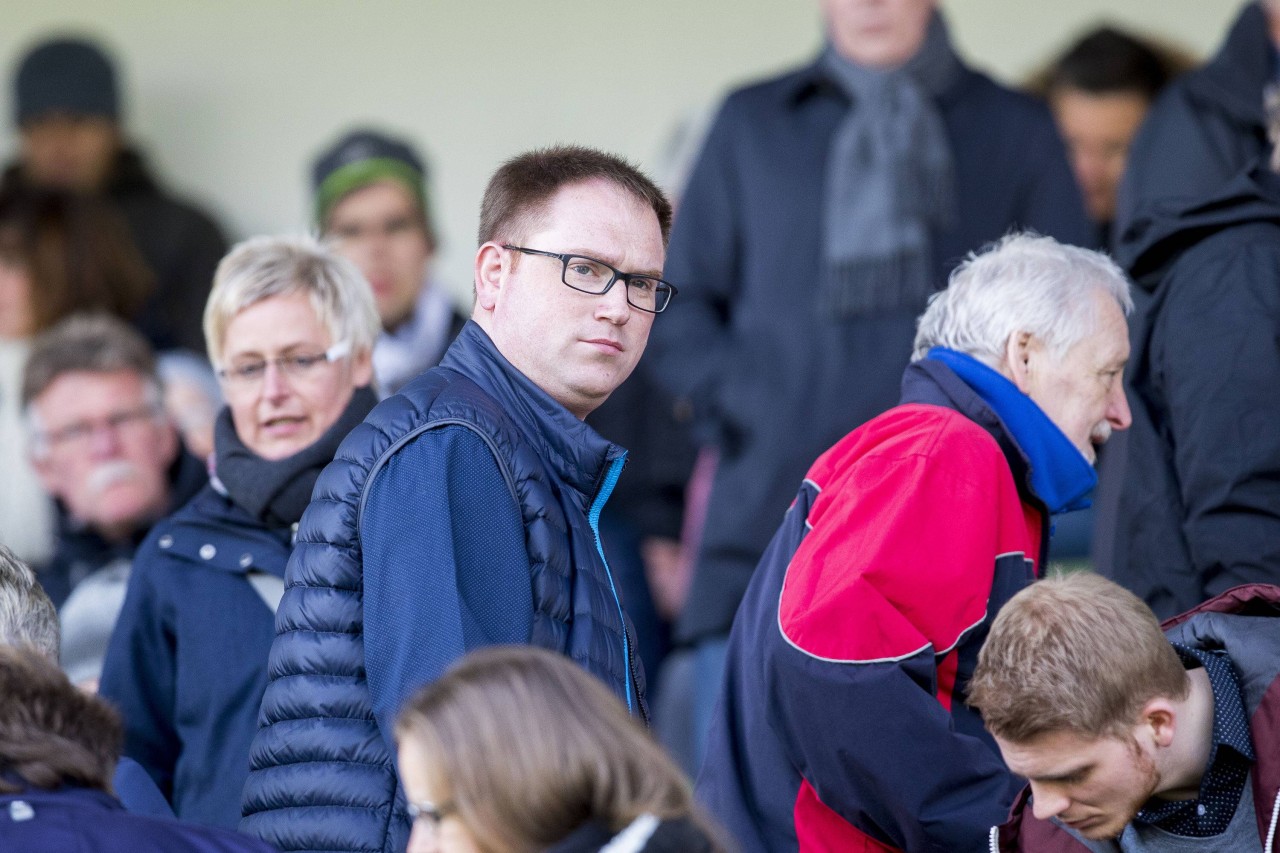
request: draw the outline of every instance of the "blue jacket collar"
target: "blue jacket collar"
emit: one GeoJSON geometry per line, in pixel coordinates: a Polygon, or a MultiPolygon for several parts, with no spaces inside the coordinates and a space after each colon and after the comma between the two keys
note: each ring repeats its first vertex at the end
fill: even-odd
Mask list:
{"type": "Polygon", "coordinates": [[[497,349],[485,331],[473,321],[468,320],[439,365],[461,373],[498,401],[558,479],[579,491],[587,504],[602,483],[611,463],[626,454],[625,450],[602,437],[514,367],[497,349]]]}
{"type": "Polygon", "coordinates": [[[989,406],[1012,436],[1028,463],[1028,477],[1031,488],[1053,514],[1086,508],[1090,505],[1090,495],[1097,483],[1096,473],[1085,457],[1039,407],[1004,376],[970,356],[950,349],[934,347],[926,358],[944,363],[989,406]]]}

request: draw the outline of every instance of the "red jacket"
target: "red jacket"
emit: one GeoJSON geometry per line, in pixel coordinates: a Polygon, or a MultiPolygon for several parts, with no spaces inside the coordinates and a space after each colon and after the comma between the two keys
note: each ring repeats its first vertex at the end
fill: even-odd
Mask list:
{"type": "Polygon", "coordinates": [[[989,816],[1003,815],[1018,787],[977,716],[961,698],[995,611],[1032,579],[1045,537],[1043,507],[1025,486],[1027,463],[990,408],[942,363],[928,359],[910,367],[904,379],[904,403],[848,435],[816,461],[752,580],[731,634],[723,692],[697,794],[736,836],[744,851],[960,851],[985,849],[989,816]]]}

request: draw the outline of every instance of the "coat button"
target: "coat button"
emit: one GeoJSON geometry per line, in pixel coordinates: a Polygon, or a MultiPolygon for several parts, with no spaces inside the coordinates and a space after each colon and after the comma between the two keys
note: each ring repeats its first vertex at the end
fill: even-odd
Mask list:
{"type": "Polygon", "coordinates": [[[252,563],[253,559],[251,553],[246,553],[241,556],[239,562],[240,567],[244,568],[248,568],[252,563]]]}
{"type": "Polygon", "coordinates": [[[158,546],[162,549],[168,549],[172,547],[174,543],[174,540],[172,536],[167,534],[161,536],[158,541],[158,546]]]}
{"type": "Polygon", "coordinates": [[[35,817],[35,812],[31,805],[25,801],[21,800],[14,800],[9,805],[8,811],[10,819],[15,822],[21,822],[30,820],[35,817]]]}
{"type": "Polygon", "coordinates": [[[211,544],[206,544],[201,546],[198,553],[200,557],[205,560],[211,560],[216,555],[217,551],[216,547],[211,544]]]}

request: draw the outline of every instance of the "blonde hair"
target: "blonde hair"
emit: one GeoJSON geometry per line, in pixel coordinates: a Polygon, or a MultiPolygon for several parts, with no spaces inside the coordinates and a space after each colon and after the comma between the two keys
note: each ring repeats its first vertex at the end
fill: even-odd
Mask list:
{"type": "Polygon", "coordinates": [[[499,646],[478,650],[459,661],[444,677],[418,692],[404,707],[396,727],[396,739],[422,751],[431,788],[455,806],[458,815],[484,851],[534,852],[560,840],[588,821],[598,821],[616,833],[642,814],[650,813],[661,819],[691,818],[713,839],[719,834],[695,814],[690,782],[604,685],[563,656],[528,646],[499,646]]]}
{"type": "Polygon", "coordinates": [[[1190,685],[1179,657],[1162,632],[1156,617],[1140,599],[1120,586],[1092,572],[1084,571],[1040,580],[1015,595],[996,617],[968,686],[968,703],[981,712],[987,729],[998,738],[1022,744],[1049,733],[1067,730],[1087,737],[1120,736],[1135,723],[1144,703],[1159,696],[1180,700],[1187,696],[1190,685]]]}
{"type": "Polygon", "coordinates": [[[301,292],[307,294],[318,318],[330,333],[333,344],[349,340],[353,354],[371,350],[381,327],[371,287],[355,265],[310,237],[255,237],[237,244],[219,263],[203,316],[203,328],[210,361],[216,366],[220,365],[227,326],[239,312],[267,298],[301,292]]]}

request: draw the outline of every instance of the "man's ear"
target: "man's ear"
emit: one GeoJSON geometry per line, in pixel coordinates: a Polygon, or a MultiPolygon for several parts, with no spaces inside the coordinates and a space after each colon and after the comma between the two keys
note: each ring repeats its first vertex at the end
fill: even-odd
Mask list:
{"type": "Polygon", "coordinates": [[[1030,389],[1031,361],[1036,342],[1033,335],[1029,332],[1023,331],[1015,331],[1010,334],[1006,344],[1005,361],[1005,374],[1023,394],[1028,394],[1030,389]]]}
{"type": "Polygon", "coordinates": [[[508,253],[497,243],[490,241],[480,246],[475,257],[474,276],[476,297],[475,312],[493,313],[507,271],[508,253]]]}
{"type": "Polygon", "coordinates": [[[47,450],[42,454],[36,452],[34,448],[28,448],[28,459],[45,492],[54,497],[59,497],[58,489],[59,481],[56,469],[49,456],[47,450]]]}
{"type": "Polygon", "coordinates": [[[1140,727],[1156,746],[1166,748],[1172,744],[1178,720],[1178,710],[1168,698],[1157,696],[1144,704],[1140,713],[1140,727]]]}

